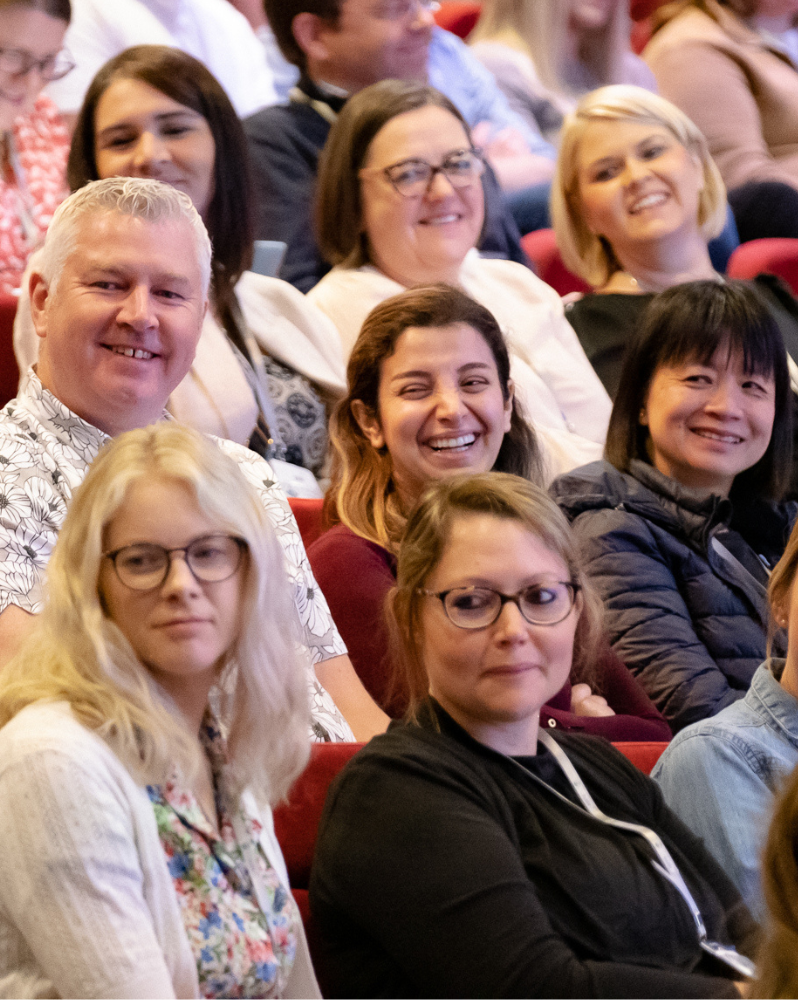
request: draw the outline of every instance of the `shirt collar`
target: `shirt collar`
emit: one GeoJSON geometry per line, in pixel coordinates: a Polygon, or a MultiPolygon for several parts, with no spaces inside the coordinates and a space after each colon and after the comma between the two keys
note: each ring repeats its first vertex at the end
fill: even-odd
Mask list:
{"type": "Polygon", "coordinates": [[[768,717],[774,727],[780,729],[793,745],[798,746],[798,701],[784,689],[779,682],[784,666],[784,660],[774,658],[763,663],[755,673],[746,699],[749,704],[758,714],[768,717]]]}

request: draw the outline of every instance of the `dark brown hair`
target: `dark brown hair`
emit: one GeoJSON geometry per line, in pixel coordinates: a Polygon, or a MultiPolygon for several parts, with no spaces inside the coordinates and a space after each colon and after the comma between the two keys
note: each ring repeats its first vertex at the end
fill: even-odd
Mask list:
{"type": "Polygon", "coordinates": [[[745,490],[748,495],[781,500],[787,488],[792,470],[792,423],[791,394],[785,347],[779,328],[766,303],[752,286],[740,281],[695,281],[678,285],[654,297],[646,308],[637,331],[627,348],[621,372],[619,387],[611,415],[605,449],[605,458],[621,471],[628,471],[632,459],[648,460],[649,430],[640,423],[640,414],[645,405],[653,376],[660,367],[692,361],[707,363],[718,349],[728,349],[729,355],[742,355],[744,372],[773,378],[775,385],[775,414],[769,446],[760,461],[735,477],[735,490],[745,490]]]}
{"type": "Polygon", "coordinates": [[[428,106],[440,107],[454,116],[462,125],[470,144],[470,130],[462,115],[448,98],[432,87],[414,82],[395,80],[384,80],[363,89],[348,100],[332,128],[320,158],[316,195],[316,218],[317,240],[322,254],[329,263],[355,268],[367,263],[370,258],[366,236],[362,231],[362,213],[359,172],[365,161],[372,141],[383,126],[399,115],[428,106]]]}
{"type": "Polygon", "coordinates": [[[267,19],[282,53],[288,61],[299,68],[302,72],[306,72],[307,64],[305,53],[296,41],[293,31],[293,21],[299,13],[309,13],[329,22],[331,26],[335,26],[339,19],[343,0],[264,0],[264,7],[267,19]]]}
{"type": "MultiPolygon", "coordinates": [[[[357,534],[395,552],[404,526],[406,515],[394,490],[391,457],[386,448],[376,450],[365,436],[352,411],[352,402],[359,399],[371,414],[378,415],[382,363],[394,353],[398,339],[409,328],[447,327],[461,322],[480,334],[493,355],[504,400],[508,401],[510,392],[510,361],[503,335],[495,318],[487,309],[454,287],[439,284],[408,290],[381,303],[367,316],[349,360],[347,370],[348,393],[335,407],[330,424],[332,451],[331,484],[327,494],[330,518],[339,520],[357,534]]],[[[494,469],[542,482],[541,457],[534,431],[525,419],[520,403],[514,398],[510,430],[505,434],[494,469]]]]}
{"type": "Polygon", "coordinates": [[[207,121],[215,144],[213,195],[204,220],[213,245],[212,276],[213,301],[225,329],[236,344],[241,339],[234,286],[251,261],[254,231],[254,201],[246,140],[240,121],[223,88],[203,64],[186,53],[170,47],[157,45],[141,45],[126,49],[102,67],[91,82],[76,122],[68,162],[68,181],[73,191],[89,181],[99,179],[95,153],[95,118],[97,106],[104,93],[117,80],[130,79],[143,82],[199,114],[207,121]]]}

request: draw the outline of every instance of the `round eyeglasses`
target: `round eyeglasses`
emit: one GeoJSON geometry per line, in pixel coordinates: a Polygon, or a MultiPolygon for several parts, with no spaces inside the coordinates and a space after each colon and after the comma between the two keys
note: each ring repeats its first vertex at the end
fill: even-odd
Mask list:
{"type": "Polygon", "coordinates": [[[443,173],[454,188],[466,188],[476,182],[484,173],[485,164],[478,149],[460,149],[449,153],[439,166],[434,166],[423,159],[408,159],[384,168],[376,167],[364,167],[359,172],[359,177],[365,177],[381,173],[401,196],[409,198],[423,196],[428,190],[435,176],[439,173],[443,173]]]}
{"type": "Polygon", "coordinates": [[[580,585],[570,581],[547,581],[533,584],[512,595],[508,595],[491,588],[475,586],[460,587],[438,592],[421,589],[419,593],[439,599],[449,620],[457,627],[465,629],[479,629],[487,627],[498,619],[505,604],[509,602],[515,603],[523,617],[530,624],[546,626],[555,625],[564,620],[573,608],[580,585]]]}
{"type": "Polygon", "coordinates": [[[75,67],[76,63],[67,49],[62,49],[41,59],[36,59],[28,50],[9,48],[0,48],[0,71],[10,76],[19,78],[27,76],[32,70],[36,69],[43,81],[52,82],[62,79],[75,67]]]}
{"type": "Polygon", "coordinates": [[[222,582],[235,574],[240,566],[242,557],[248,546],[244,540],[235,536],[223,534],[212,534],[195,539],[186,547],[169,549],[154,543],[136,543],[103,554],[113,565],[116,574],[121,583],[133,590],[146,591],[160,587],[168,577],[174,555],[178,553],[183,556],[190,571],[197,581],[208,583],[222,582]]]}

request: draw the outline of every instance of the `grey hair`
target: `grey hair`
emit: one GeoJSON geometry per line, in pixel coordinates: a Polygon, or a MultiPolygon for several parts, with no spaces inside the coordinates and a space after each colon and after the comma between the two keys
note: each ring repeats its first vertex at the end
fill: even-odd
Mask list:
{"type": "Polygon", "coordinates": [[[207,294],[210,281],[212,248],[206,227],[188,195],[163,182],[151,179],[122,177],[112,177],[87,183],[67,198],[57,209],[48,228],[39,260],[41,273],[52,293],[65,263],[74,247],[80,222],[88,215],[104,212],[114,212],[155,223],[170,220],[181,220],[188,223],[194,234],[194,244],[203,284],[203,290],[207,294]]]}

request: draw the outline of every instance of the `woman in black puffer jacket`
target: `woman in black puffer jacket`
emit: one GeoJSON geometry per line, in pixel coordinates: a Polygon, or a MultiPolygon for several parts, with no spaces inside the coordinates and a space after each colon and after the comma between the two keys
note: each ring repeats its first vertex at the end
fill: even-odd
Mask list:
{"type": "MultiPolygon", "coordinates": [[[[744,284],[706,281],[679,285],[654,299],[626,356],[607,440],[605,461],[585,466],[556,480],[551,490],[579,536],[588,573],[604,598],[607,628],[613,645],[675,730],[712,715],[744,694],[758,665],[765,658],[768,629],[766,589],[770,569],[781,556],[798,509],[795,503],[783,501],[791,469],[790,385],[784,348],[778,328],[758,294],[744,284]]],[[[776,652],[783,637],[774,636],[776,652]]]]}

